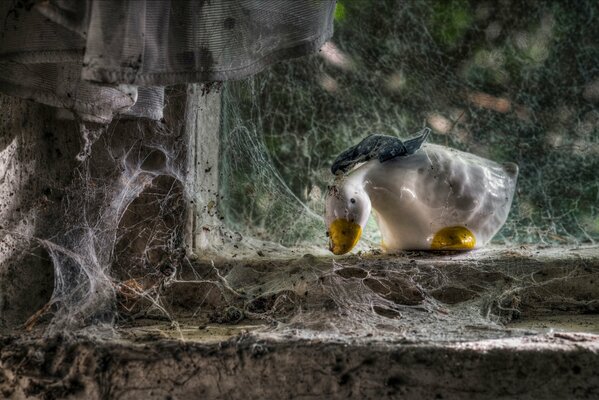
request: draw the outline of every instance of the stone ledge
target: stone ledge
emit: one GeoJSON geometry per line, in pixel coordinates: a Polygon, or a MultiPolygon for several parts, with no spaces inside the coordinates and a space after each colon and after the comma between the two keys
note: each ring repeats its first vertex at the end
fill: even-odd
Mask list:
{"type": "Polygon", "coordinates": [[[353,398],[456,399],[466,398],[487,399],[510,398],[528,399],[549,398],[599,398],[599,336],[563,333],[507,339],[457,343],[425,344],[355,343],[285,339],[245,333],[224,341],[210,343],[169,340],[132,342],[116,341],[65,340],[58,337],[46,341],[6,336],[0,343],[0,392],[3,397],[13,399],[33,398],[144,399],[221,398],[232,399],[263,398],[353,398]]]}
{"type": "MultiPolygon", "coordinates": [[[[172,325],[164,316],[154,315],[154,319],[132,319],[117,328],[118,335],[100,340],[77,336],[40,339],[39,333],[23,335],[18,332],[0,338],[0,398],[170,399],[183,398],[405,398],[410,399],[599,398],[599,336],[575,331],[598,332],[599,319],[596,313],[599,300],[599,246],[574,249],[489,249],[472,253],[450,254],[406,253],[395,256],[366,254],[331,259],[309,256],[292,259],[226,261],[215,264],[230,286],[228,295],[208,296],[207,288],[218,288],[219,280],[195,282],[175,281],[163,294],[170,316],[180,323],[172,325]],[[210,323],[206,315],[191,315],[197,308],[199,294],[206,309],[211,301],[214,311],[230,306],[247,314],[235,324],[210,323]],[[366,305],[378,302],[397,312],[380,314],[366,305]],[[490,301],[505,293],[510,294],[493,303],[499,312],[504,305],[514,308],[506,314],[495,313],[490,301]],[[290,299],[293,307],[275,307],[280,296],[290,299]],[[393,288],[389,293],[369,278],[393,288]]],[[[206,271],[214,270],[209,262],[206,271]]]]}

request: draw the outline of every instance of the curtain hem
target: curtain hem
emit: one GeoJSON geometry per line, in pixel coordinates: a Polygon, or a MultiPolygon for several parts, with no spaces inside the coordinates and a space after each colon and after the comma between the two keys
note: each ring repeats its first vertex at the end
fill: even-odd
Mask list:
{"type": "Polygon", "coordinates": [[[300,57],[319,50],[333,34],[332,27],[316,38],[290,47],[276,50],[246,66],[237,68],[233,70],[211,71],[189,71],[171,72],[141,73],[137,70],[98,68],[85,66],[82,71],[82,78],[87,81],[114,84],[123,83],[144,86],[162,86],[182,83],[197,82],[206,82],[230,80],[238,80],[257,73],[277,62],[286,59],[300,57]]]}

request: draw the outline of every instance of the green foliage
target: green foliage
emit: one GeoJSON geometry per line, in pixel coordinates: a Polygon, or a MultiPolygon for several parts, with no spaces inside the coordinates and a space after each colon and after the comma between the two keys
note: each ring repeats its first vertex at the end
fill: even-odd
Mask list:
{"type": "Polygon", "coordinates": [[[449,1],[441,0],[434,4],[430,19],[430,25],[431,31],[435,37],[442,45],[450,47],[456,46],[460,43],[466,32],[473,22],[472,11],[470,6],[466,0],[453,0],[449,1]]]}
{"type": "Polygon", "coordinates": [[[342,2],[337,2],[334,16],[335,22],[339,23],[343,21],[345,18],[345,7],[342,2]]]}

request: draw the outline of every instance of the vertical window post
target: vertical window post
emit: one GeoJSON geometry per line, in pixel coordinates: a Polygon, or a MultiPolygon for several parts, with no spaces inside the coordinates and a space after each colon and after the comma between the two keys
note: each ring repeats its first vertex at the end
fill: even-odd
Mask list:
{"type": "Polygon", "coordinates": [[[221,92],[208,84],[190,84],[187,89],[186,116],[185,130],[189,140],[188,157],[188,186],[191,198],[189,204],[187,226],[187,242],[188,252],[204,251],[212,248],[215,241],[219,239],[220,223],[218,211],[219,175],[221,92]]]}

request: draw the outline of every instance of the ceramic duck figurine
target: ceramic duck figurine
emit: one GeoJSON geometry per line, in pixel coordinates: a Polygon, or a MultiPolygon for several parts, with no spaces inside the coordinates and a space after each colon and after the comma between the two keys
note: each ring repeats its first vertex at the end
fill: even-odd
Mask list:
{"type": "Polygon", "coordinates": [[[330,250],[337,255],[349,252],[358,242],[372,209],[383,239],[382,247],[385,251],[412,250],[470,250],[484,246],[495,235],[505,222],[511,206],[517,180],[518,168],[513,162],[501,164],[467,153],[443,146],[424,143],[431,130],[425,128],[416,138],[403,142],[399,138],[382,135],[371,135],[355,146],[342,153],[334,162],[332,172],[338,176],[327,193],[325,217],[330,250]]]}

